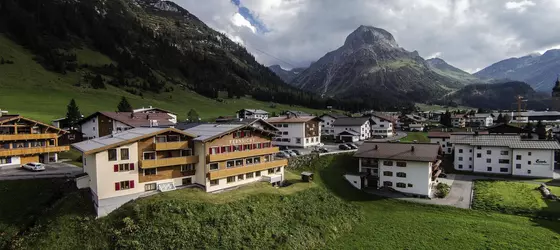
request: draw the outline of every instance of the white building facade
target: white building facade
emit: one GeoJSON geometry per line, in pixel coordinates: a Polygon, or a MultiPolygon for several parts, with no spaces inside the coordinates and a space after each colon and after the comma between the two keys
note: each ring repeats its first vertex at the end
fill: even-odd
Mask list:
{"type": "Polygon", "coordinates": [[[321,135],[330,136],[335,135],[335,130],[333,125],[336,120],[340,118],[344,118],[348,116],[333,114],[323,114],[323,115],[318,118],[322,120],[320,121],[321,131],[321,135]]]}
{"type": "Polygon", "coordinates": [[[344,140],[341,138],[339,138],[341,133],[349,131],[351,134],[355,134],[359,135],[359,140],[368,140],[371,136],[371,121],[369,117],[359,117],[355,118],[341,118],[336,120],[333,126],[334,128],[334,133],[337,139],[344,140]]]}
{"type": "Polygon", "coordinates": [[[273,117],[268,119],[267,122],[275,126],[279,130],[277,136],[273,138],[272,144],[276,146],[299,147],[304,148],[321,145],[321,128],[319,125],[320,119],[314,116],[298,117],[285,116],[283,117],[273,117]]]}
{"type": "Polygon", "coordinates": [[[371,118],[372,122],[371,129],[371,133],[373,137],[380,137],[384,138],[391,137],[395,134],[395,129],[392,121],[389,119],[385,117],[377,115],[372,115],[371,118]]]}
{"type": "Polygon", "coordinates": [[[491,114],[476,114],[473,116],[469,116],[468,121],[471,126],[488,127],[492,126],[494,122],[494,120],[491,114]]]}
{"type": "Polygon", "coordinates": [[[237,118],[250,119],[261,119],[265,120],[269,118],[269,113],[266,111],[258,109],[244,109],[237,111],[237,118]]]}

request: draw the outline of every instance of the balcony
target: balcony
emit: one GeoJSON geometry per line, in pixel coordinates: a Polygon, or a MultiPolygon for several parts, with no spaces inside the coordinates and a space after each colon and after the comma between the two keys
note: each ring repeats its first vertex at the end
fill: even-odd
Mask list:
{"type": "Polygon", "coordinates": [[[194,164],[198,163],[198,157],[199,156],[195,155],[194,156],[190,156],[176,157],[159,159],[149,160],[142,160],[141,163],[141,167],[144,169],[154,168],[179,165],[194,164]]]}
{"type": "Polygon", "coordinates": [[[188,149],[188,141],[179,141],[177,142],[159,142],[155,143],[155,149],[156,151],[175,150],[184,149],[188,149]]]}
{"type": "Polygon", "coordinates": [[[0,134],[0,141],[10,141],[29,140],[50,139],[54,139],[58,137],[58,135],[54,133],[48,133],[44,134],[0,134]]]}
{"type": "Polygon", "coordinates": [[[27,155],[31,155],[47,153],[56,153],[70,150],[70,146],[53,146],[49,147],[45,147],[25,148],[10,149],[4,150],[0,149],[0,157],[8,156],[27,155]]]}
{"type": "Polygon", "coordinates": [[[223,169],[212,171],[208,173],[208,178],[211,180],[219,179],[242,174],[269,169],[274,167],[278,167],[287,165],[288,163],[287,159],[280,160],[276,160],[247,166],[235,167],[227,169],[223,169]]]}
{"type": "Polygon", "coordinates": [[[208,155],[208,161],[211,162],[216,162],[228,160],[233,159],[243,158],[262,155],[273,154],[280,152],[278,147],[271,147],[269,148],[255,149],[251,150],[243,151],[232,152],[219,154],[208,155]]]}

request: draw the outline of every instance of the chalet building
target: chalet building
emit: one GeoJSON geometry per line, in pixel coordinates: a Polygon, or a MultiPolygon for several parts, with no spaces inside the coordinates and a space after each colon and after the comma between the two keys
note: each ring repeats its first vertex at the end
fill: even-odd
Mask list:
{"type": "Polygon", "coordinates": [[[432,192],[436,180],[441,171],[440,167],[441,161],[441,148],[438,144],[418,143],[405,143],[371,142],[368,141],[361,145],[355,155],[359,160],[358,170],[360,174],[348,174],[344,176],[351,184],[360,189],[368,187],[379,188],[388,188],[405,193],[425,197],[432,197],[432,192]]]}
{"type": "Polygon", "coordinates": [[[133,113],[138,114],[166,114],[169,116],[168,120],[172,123],[177,123],[177,114],[173,112],[163,109],[150,106],[148,107],[144,107],[137,109],[135,109],[134,108],[133,113]]]}
{"type": "Polygon", "coordinates": [[[468,124],[471,127],[489,127],[493,125],[494,121],[492,114],[486,113],[478,113],[474,115],[472,115],[467,118],[468,124]]]}
{"type": "Polygon", "coordinates": [[[294,110],[288,110],[284,112],[283,115],[298,116],[298,117],[307,116],[313,116],[313,115],[302,111],[294,110]]]}
{"type": "Polygon", "coordinates": [[[371,123],[371,133],[372,137],[380,137],[384,138],[391,137],[395,134],[395,120],[387,116],[386,116],[379,114],[375,114],[375,113],[370,116],[372,122],[371,123]]]}
{"type": "Polygon", "coordinates": [[[509,175],[515,176],[532,177],[553,178],[555,165],[555,151],[560,150],[560,144],[556,141],[532,140],[526,140],[517,135],[477,135],[454,140],[454,168],[461,171],[470,172],[509,175]]]}
{"type": "Polygon", "coordinates": [[[348,142],[354,142],[360,140],[365,140],[371,138],[371,126],[372,120],[368,117],[348,117],[344,118],[340,118],[335,121],[333,125],[336,139],[341,141],[348,142]]]}
{"type": "Polygon", "coordinates": [[[258,109],[244,109],[237,111],[237,118],[246,119],[263,119],[265,120],[269,118],[269,113],[266,111],[258,109]]]}
{"type": "Polygon", "coordinates": [[[427,121],[426,119],[420,116],[414,115],[404,115],[399,117],[399,121],[400,125],[403,130],[416,131],[423,131],[427,121]]]}
{"type": "Polygon", "coordinates": [[[259,129],[249,125],[239,124],[204,124],[185,130],[186,133],[198,135],[194,140],[195,151],[199,154],[195,183],[203,186],[207,192],[212,192],[220,190],[232,188],[237,186],[258,181],[265,181],[274,184],[280,184],[284,179],[284,169],[287,164],[287,160],[283,159],[276,159],[275,156],[279,151],[278,147],[272,146],[271,139],[276,135],[268,131],[259,129]]]}
{"type": "Polygon", "coordinates": [[[498,124],[488,127],[487,130],[489,134],[516,134],[518,135],[531,133],[531,131],[525,129],[518,126],[514,126],[510,124],[505,124],[501,123],[503,124],[498,124]]]}
{"type": "Polygon", "coordinates": [[[277,136],[272,141],[273,145],[280,146],[299,147],[306,148],[312,146],[316,146],[321,144],[321,128],[318,124],[322,121],[318,117],[312,116],[296,116],[289,114],[281,117],[273,117],[268,119],[267,122],[275,126],[279,131],[277,136]]]}
{"type": "Polygon", "coordinates": [[[225,124],[234,124],[247,125],[264,130],[270,131],[274,133],[276,133],[280,130],[273,125],[269,123],[265,120],[264,119],[248,118],[250,119],[242,118],[232,118],[234,119],[229,119],[225,120],[225,119],[218,121],[217,119],[216,123],[225,124]]]}
{"type": "Polygon", "coordinates": [[[195,136],[173,128],[135,128],[123,132],[73,144],[72,147],[83,153],[83,166],[84,174],[77,178],[76,182],[79,188],[88,188],[91,192],[93,202],[98,216],[104,216],[129,201],[154,192],[173,190],[178,186],[188,186],[197,183],[196,177],[204,175],[203,169],[197,170],[196,165],[200,159],[193,151],[194,144],[193,140],[195,136]]]}
{"type": "MultiPolygon", "coordinates": [[[[60,146],[68,146],[74,143],[75,143],[79,142],[83,140],[83,135],[79,128],[79,126],[74,127],[69,124],[67,117],[63,117],[65,118],[59,118],[51,121],[52,126],[65,130],[67,132],[60,136],[58,142],[60,146]]],[[[82,118],[83,120],[83,116],[82,114],[82,118]]]]}
{"type": "Polygon", "coordinates": [[[60,146],[58,141],[60,136],[66,133],[66,131],[19,115],[9,115],[0,111],[0,169],[5,168],[13,168],[20,167],[26,163],[35,162],[46,163],[58,161],[58,153],[70,150],[68,146],[60,146]]]}
{"type": "Polygon", "coordinates": [[[84,138],[87,139],[97,138],[125,131],[133,128],[146,127],[174,127],[176,123],[172,122],[173,118],[167,113],[148,113],[136,112],[138,113],[130,112],[96,112],[91,115],[81,120],[79,124],[84,138]]]}
{"type": "Polygon", "coordinates": [[[430,143],[435,143],[441,146],[443,154],[453,154],[453,141],[459,139],[472,136],[476,134],[488,134],[488,131],[470,132],[450,132],[430,131],[427,136],[430,140],[430,143]]]}
{"type": "Polygon", "coordinates": [[[335,130],[333,125],[336,120],[342,118],[348,118],[348,116],[341,114],[331,113],[327,113],[329,114],[324,114],[319,117],[321,120],[320,124],[321,128],[321,135],[324,136],[334,136],[335,134],[335,130]]]}
{"type": "Polygon", "coordinates": [[[466,120],[468,120],[464,117],[467,115],[463,114],[456,114],[451,117],[451,122],[453,127],[458,128],[462,128],[466,127],[466,120]]]}

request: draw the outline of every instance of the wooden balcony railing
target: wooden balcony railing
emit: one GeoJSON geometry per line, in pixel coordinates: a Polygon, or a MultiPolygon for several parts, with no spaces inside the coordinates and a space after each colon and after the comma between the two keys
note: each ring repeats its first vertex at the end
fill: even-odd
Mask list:
{"type": "Polygon", "coordinates": [[[268,162],[263,162],[263,163],[245,166],[235,167],[231,168],[212,171],[208,173],[208,178],[211,180],[219,179],[242,174],[269,169],[271,168],[284,166],[288,164],[287,159],[282,159],[280,160],[276,160],[268,162]]]}
{"type": "Polygon", "coordinates": [[[159,142],[155,143],[155,149],[156,151],[173,150],[184,149],[188,149],[188,141],[179,141],[177,142],[159,142]]]}
{"type": "Polygon", "coordinates": [[[195,155],[194,156],[190,156],[176,157],[159,159],[151,160],[142,160],[141,162],[141,166],[143,169],[152,168],[171,166],[180,165],[193,164],[198,163],[198,157],[199,156],[195,155]]]}
{"type": "Polygon", "coordinates": [[[255,149],[251,150],[243,151],[232,152],[219,154],[208,155],[208,162],[216,162],[228,160],[233,159],[243,158],[262,155],[273,154],[279,152],[279,148],[277,147],[271,147],[269,148],[255,149]]]}
{"type": "Polygon", "coordinates": [[[44,134],[0,134],[0,141],[11,141],[28,140],[49,139],[54,139],[58,137],[59,136],[55,133],[48,133],[44,134]]]}
{"type": "Polygon", "coordinates": [[[4,150],[6,149],[0,149],[0,157],[7,156],[28,155],[40,154],[47,153],[53,153],[62,152],[70,150],[70,146],[52,146],[48,147],[24,148],[10,149],[4,150]]]}

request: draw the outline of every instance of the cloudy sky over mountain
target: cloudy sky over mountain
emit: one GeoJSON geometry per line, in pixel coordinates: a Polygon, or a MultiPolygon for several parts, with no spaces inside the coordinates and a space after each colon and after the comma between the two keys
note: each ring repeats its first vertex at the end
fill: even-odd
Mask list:
{"type": "Polygon", "coordinates": [[[226,34],[233,40],[243,44],[264,65],[279,64],[286,68],[305,66],[342,45],[347,35],[361,25],[369,25],[385,29],[393,34],[400,46],[410,51],[416,50],[425,58],[437,56],[458,67],[471,72],[476,71],[502,59],[560,47],[560,33],[557,28],[560,23],[560,0],[343,0],[174,0],[179,4],[197,16],[211,27],[226,34]]]}

